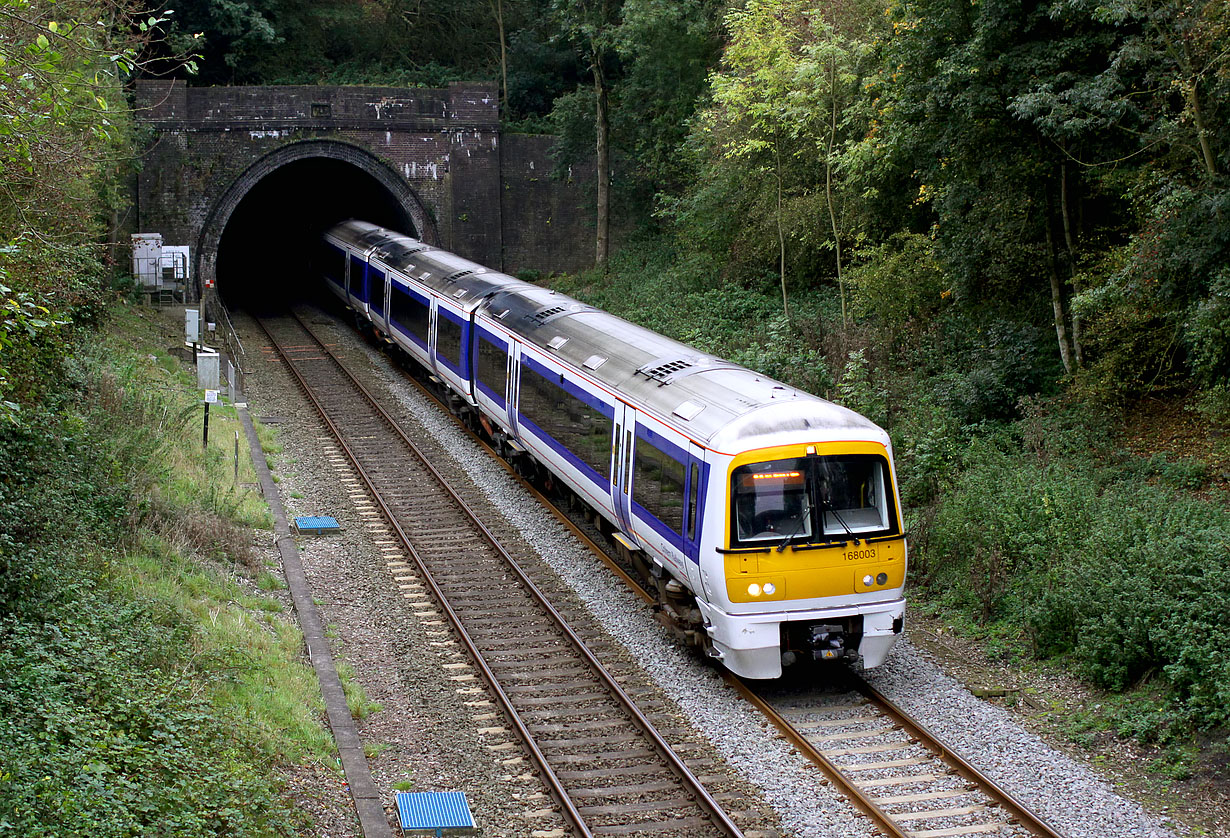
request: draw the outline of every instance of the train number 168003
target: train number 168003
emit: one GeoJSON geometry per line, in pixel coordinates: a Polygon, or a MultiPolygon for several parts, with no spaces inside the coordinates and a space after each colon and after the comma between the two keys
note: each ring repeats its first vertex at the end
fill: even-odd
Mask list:
{"type": "Polygon", "coordinates": [[[844,558],[847,561],[856,561],[875,560],[877,557],[877,549],[874,547],[868,547],[870,548],[849,550],[845,551],[844,558]]]}

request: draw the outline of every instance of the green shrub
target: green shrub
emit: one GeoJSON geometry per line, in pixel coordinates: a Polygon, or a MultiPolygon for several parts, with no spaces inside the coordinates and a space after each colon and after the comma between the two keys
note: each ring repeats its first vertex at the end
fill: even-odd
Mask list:
{"type": "Polygon", "coordinates": [[[29,836],[98,835],[272,836],[291,833],[301,826],[277,779],[279,765],[292,759],[324,759],[334,746],[320,723],[319,691],[313,673],[299,658],[303,641],[295,628],[221,574],[212,573],[170,549],[172,542],[234,570],[249,547],[234,522],[247,513],[199,475],[211,468],[195,433],[184,436],[185,402],[196,398],[157,365],[139,363],[123,345],[102,351],[96,335],[90,349],[65,344],[54,381],[23,411],[22,422],[0,426],[0,754],[0,830],[29,836]],[[141,371],[164,379],[142,380],[141,371]]]}
{"type": "Polygon", "coordinates": [[[1188,478],[1158,482],[1149,478],[1174,464],[1112,465],[1075,457],[1040,464],[1033,456],[1008,453],[978,442],[969,452],[968,465],[938,514],[927,547],[933,585],[949,592],[951,601],[984,619],[1005,619],[1025,625],[1036,654],[1043,657],[1068,656],[1082,673],[1107,689],[1124,690],[1154,678],[1165,685],[1172,701],[1151,724],[1160,731],[1178,723],[1209,727],[1230,724],[1230,629],[1224,616],[1230,609],[1230,514],[1223,506],[1193,498],[1172,487],[1188,478]]]}

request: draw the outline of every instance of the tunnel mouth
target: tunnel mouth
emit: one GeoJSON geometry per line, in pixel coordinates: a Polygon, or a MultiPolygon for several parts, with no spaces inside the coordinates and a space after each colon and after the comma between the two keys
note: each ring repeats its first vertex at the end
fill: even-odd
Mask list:
{"type": "Polygon", "coordinates": [[[418,237],[410,209],[377,177],[349,161],[325,157],[307,157],[285,163],[257,180],[236,204],[218,238],[216,272],[217,291],[227,308],[266,313],[284,309],[295,302],[318,300],[323,290],[319,270],[313,265],[323,232],[337,223],[354,217],[418,237]]]}

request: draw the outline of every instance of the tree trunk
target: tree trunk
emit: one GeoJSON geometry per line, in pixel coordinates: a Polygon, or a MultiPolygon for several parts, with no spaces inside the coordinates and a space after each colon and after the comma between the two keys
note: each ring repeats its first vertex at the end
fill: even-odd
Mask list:
{"type": "Polygon", "coordinates": [[[1212,151],[1204,119],[1204,115],[1201,109],[1196,79],[1192,79],[1185,85],[1187,97],[1193,113],[1193,121],[1207,174],[1213,176],[1217,174],[1215,157],[1212,151]]]}
{"type": "Polygon", "coordinates": [[[841,316],[843,328],[848,326],[846,296],[842,272],[842,256],[839,229],[833,202],[832,179],[832,160],[837,124],[836,78],[835,61],[830,59],[830,88],[832,99],[830,133],[825,156],[826,196],[836,254],[836,274],[841,304],[841,316]]]}
{"type": "Polygon", "coordinates": [[[786,254],[783,218],[783,190],[780,148],[780,141],[775,141],[775,170],[777,191],[776,210],[776,223],[779,241],[779,262],[780,280],[783,298],[783,312],[788,321],[790,317],[787,296],[786,271],[786,254]]]}
{"type": "Polygon", "coordinates": [[[503,15],[502,0],[490,0],[491,5],[497,26],[500,45],[501,91],[501,116],[507,109],[507,97],[508,93],[507,82],[507,46],[503,15]]]}
{"type": "MultiPolygon", "coordinates": [[[[1073,293],[1079,293],[1076,276],[1078,260],[1072,228],[1068,199],[1068,176],[1066,164],[1061,164],[1061,210],[1066,248],[1069,257],[1070,271],[1070,280],[1072,285],[1073,293]]],[[[1071,315],[1072,327],[1071,339],[1074,363],[1079,368],[1083,367],[1082,324],[1081,319],[1074,310],[1071,315]]]]}
{"type": "Polygon", "coordinates": [[[609,224],[610,188],[608,95],[603,70],[601,65],[602,57],[595,49],[593,56],[593,69],[596,103],[597,208],[596,213],[596,265],[605,269],[609,254],[609,224]]]}
{"type": "Polygon", "coordinates": [[[1067,374],[1073,374],[1073,367],[1072,352],[1067,332],[1062,297],[1062,285],[1056,265],[1056,256],[1053,238],[1050,228],[1049,219],[1044,219],[1049,260],[1050,285],[1053,316],[1061,359],[1067,374]]]}

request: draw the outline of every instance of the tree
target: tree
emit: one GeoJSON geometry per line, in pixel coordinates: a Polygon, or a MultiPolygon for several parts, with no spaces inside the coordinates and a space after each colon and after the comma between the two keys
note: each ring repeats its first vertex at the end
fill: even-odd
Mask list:
{"type": "MultiPolygon", "coordinates": [[[[759,190],[757,178],[747,178],[749,172],[767,179],[770,189],[762,204],[771,208],[772,233],[776,246],[776,270],[785,315],[789,317],[788,278],[794,257],[789,251],[793,242],[796,251],[827,250],[835,254],[832,266],[845,306],[844,249],[855,233],[844,176],[839,173],[853,141],[866,133],[867,108],[863,106],[862,79],[871,68],[870,34],[875,20],[881,18],[879,3],[851,3],[819,10],[811,0],[753,0],[725,17],[730,38],[720,69],[711,74],[712,103],[695,125],[692,144],[709,147],[708,157],[701,165],[708,173],[697,180],[702,189],[725,178],[714,177],[719,167],[738,166],[741,192],[759,190]]],[[[701,198],[702,192],[694,189],[693,198],[701,198]]]]}
{"type": "Polygon", "coordinates": [[[795,150],[790,142],[796,134],[797,104],[790,101],[804,53],[811,0],[751,0],[744,8],[732,10],[725,20],[731,39],[723,58],[724,69],[711,75],[714,105],[705,128],[722,132],[721,153],[725,158],[747,161],[755,174],[770,176],[775,189],[774,214],[778,248],[778,266],[784,314],[789,317],[784,207],[786,192],[786,167],[795,150]]]}
{"type": "Polygon", "coordinates": [[[609,254],[611,166],[610,161],[610,135],[608,66],[614,61],[618,24],[623,0],[552,0],[552,9],[558,26],[566,39],[575,46],[592,77],[594,111],[597,197],[595,259],[597,265],[605,267],[609,254]]]}
{"type": "MultiPolygon", "coordinates": [[[[893,35],[885,43],[880,93],[880,128],[869,142],[898,171],[887,182],[913,182],[911,207],[898,205],[888,211],[907,223],[920,218],[932,225],[942,262],[954,275],[957,295],[966,302],[1041,313],[1047,300],[1059,354],[1068,373],[1075,370],[1080,360],[1079,321],[1071,321],[1067,305],[1081,259],[1077,244],[1082,238],[1125,235],[1124,197],[1081,169],[1078,159],[1119,159],[1137,147],[1129,132],[1134,115],[1083,81],[1102,71],[1122,34],[1082,13],[1078,3],[1020,3],[1015,0],[984,0],[968,5],[939,0],[907,0],[892,6],[893,35]]],[[[896,199],[885,181],[878,193],[881,206],[896,199]]]]}
{"type": "Polygon", "coordinates": [[[33,0],[0,0],[0,90],[4,91],[4,107],[0,109],[0,424],[18,421],[20,404],[36,402],[59,356],[43,364],[42,352],[57,341],[57,331],[76,315],[85,317],[98,300],[100,261],[109,251],[106,237],[116,232],[100,218],[105,195],[115,195],[114,182],[133,160],[130,124],[123,92],[123,81],[146,66],[145,51],[166,18],[141,13],[138,7],[120,0],[96,2],[33,0]]]}

